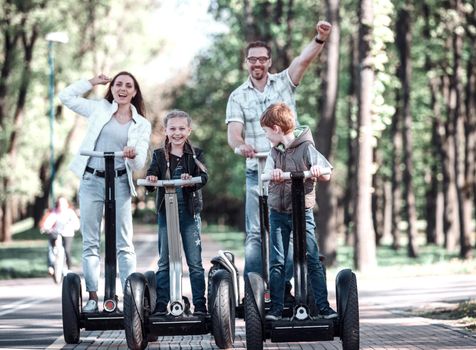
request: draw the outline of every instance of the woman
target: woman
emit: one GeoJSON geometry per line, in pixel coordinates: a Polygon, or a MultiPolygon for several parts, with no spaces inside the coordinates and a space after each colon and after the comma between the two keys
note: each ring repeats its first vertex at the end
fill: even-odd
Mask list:
{"type": "MultiPolygon", "coordinates": [[[[133,232],[132,223],[131,196],[136,194],[132,179],[132,172],[145,166],[151,129],[150,122],[145,119],[144,103],[137,80],[129,72],[120,72],[113,79],[101,74],[89,80],[81,80],[72,84],[59,94],[61,102],[76,113],[88,118],[89,124],[87,132],[80,149],[92,151],[124,151],[124,158],[115,158],[116,230],[116,244],[119,274],[123,288],[126,279],[136,268],[136,257],[132,241],[133,232]],[[86,99],[81,96],[97,85],[110,83],[104,99],[98,100],[86,99]]],[[[83,268],[89,299],[82,311],[89,313],[98,311],[98,283],[100,271],[100,226],[103,214],[105,180],[104,175],[105,167],[103,158],[82,156],[78,153],[70,165],[70,169],[81,178],[79,196],[81,223],[81,230],[83,237],[83,251],[82,256],[83,268]]]]}

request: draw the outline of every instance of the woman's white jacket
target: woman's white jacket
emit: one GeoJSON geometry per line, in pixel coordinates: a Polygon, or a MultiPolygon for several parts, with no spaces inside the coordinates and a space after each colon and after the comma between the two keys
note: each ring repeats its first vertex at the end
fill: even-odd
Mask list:
{"type": "MultiPolygon", "coordinates": [[[[87,99],[82,96],[93,88],[92,84],[87,80],[80,80],[70,85],[59,93],[59,98],[64,105],[81,116],[88,118],[88,129],[85,137],[81,145],[81,150],[93,151],[100,133],[105,124],[109,121],[118,108],[118,104],[114,101],[111,103],[105,99],[97,100],[87,99]]],[[[151,130],[151,123],[142,116],[138,114],[135,107],[131,104],[132,116],[133,122],[128,131],[128,137],[127,146],[135,148],[136,156],[134,159],[125,159],[125,163],[132,196],[137,196],[132,177],[132,172],[143,168],[146,162],[151,130]]],[[[69,167],[78,177],[82,178],[88,162],[89,156],[81,156],[78,152],[69,167]]]]}

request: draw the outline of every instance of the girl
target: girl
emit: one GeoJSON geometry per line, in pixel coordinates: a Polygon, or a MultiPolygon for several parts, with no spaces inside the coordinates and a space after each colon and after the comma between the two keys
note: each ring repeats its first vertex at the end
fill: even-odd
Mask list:
{"type": "MultiPolygon", "coordinates": [[[[126,279],[136,268],[136,257],[132,240],[133,232],[132,223],[131,196],[136,194],[132,179],[132,171],[141,169],[145,165],[151,129],[150,122],[144,118],[145,112],[141,91],[137,81],[133,75],[127,72],[120,72],[113,79],[101,74],[89,80],[81,80],[69,86],[58,95],[62,103],[75,112],[87,118],[89,122],[88,129],[80,149],[91,151],[124,151],[124,158],[115,158],[116,228],[116,245],[120,279],[123,287],[126,279]],[[105,98],[100,100],[88,99],[81,97],[96,85],[104,85],[110,83],[105,98]]],[[[78,153],[69,167],[81,179],[79,196],[81,223],[81,230],[83,237],[83,250],[82,257],[86,288],[89,293],[89,299],[82,312],[98,312],[98,298],[97,294],[100,269],[100,229],[105,199],[105,167],[103,158],[82,156],[78,153]]]]}
{"type": "MultiPolygon", "coordinates": [[[[200,188],[204,186],[208,179],[207,171],[203,163],[203,152],[199,149],[192,146],[188,138],[191,133],[191,118],[186,112],[175,110],[167,114],[165,121],[165,131],[166,135],[164,147],[154,151],[152,162],[147,172],[147,180],[154,181],[168,179],[189,179],[195,176],[201,176],[203,183],[176,189],[179,215],[179,222],[182,241],[190,276],[194,309],[194,315],[207,314],[205,295],[205,279],[204,270],[202,265],[200,233],[201,229],[201,219],[199,214],[203,206],[200,188]]],[[[160,187],[157,195],[158,227],[159,240],[158,244],[159,256],[157,278],[157,303],[155,311],[162,314],[166,313],[168,303],[170,298],[168,244],[166,218],[164,199],[165,189],[160,187]]],[[[149,187],[148,191],[153,191],[156,187],[149,187]]]]}

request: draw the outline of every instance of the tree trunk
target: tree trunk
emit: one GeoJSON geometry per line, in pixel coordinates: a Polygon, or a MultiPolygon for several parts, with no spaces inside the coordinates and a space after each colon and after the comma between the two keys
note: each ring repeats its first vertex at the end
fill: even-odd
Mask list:
{"type": "Polygon", "coordinates": [[[449,107],[447,120],[444,124],[445,136],[442,143],[443,173],[444,208],[444,223],[443,227],[444,235],[444,247],[450,252],[456,252],[459,235],[458,200],[457,202],[456,186],[454,168],[455,157],[454,142],[455,133],[454,128],[454,123],[450,120],[452,113],[450,111],[455,102],[451,103],[451,97],[453,93],[450,89],[447,77],[443,76],[442,79],[443,92],[446,103],[449,107]]]}
{"type": "MultiPolygon", "coordinates": [[[[471,214],[474,208],[474,202],[476,199],[476,192],[474,192],[476,181],[476,163],[476,122],[475,118],[476,112],[476,71],[474,62],[476,61],[476,56],[475,52],[476,48],[476,36],[472,35],[470,43],[474,50],[470,50],[470,57],[467,64],[467,80],[465,92],[466,97],[465,102],[466,117],[465,120],[465,136],[466,140],[465,155],[465,171],[466,183],[464,188],[464,192],[465,220],[468,223],[469,231],[474,233],[474,229],[472,222],[471,214]]],[[[473,17],[476,12],[473,8],[473,17]]],[[[474,18],[474,23],[476,26],[476,18],[474,18]]]]}
{"type": "Polygon", "coordinates": [[[345,243],[348,245],[353,245],[352,237],[353,229],[352,227],[353,223],[354,200],[356,182],[354,182],[356,169],[355,161],[356,157],[356,138],[352,135],[356,132],[357,128],[354,116],[354,107],[357,103],[355,90],[357,72],[356,71],[356,62],[358,62],[358,54],[356,40],[352,34],[349,39],[349,46],[351,49],[352,54],[349,66],[349,73],[350,79],[348,92],[349,104],[347,115],[347,152],[348,156],[347,163],[347,177],[342,203],[344,210],[343,218],[345,229],[345,243]]]}
{"type": "Polygon", "coordinates": [[[391,209],[392,210],[391,227],[392,244],[391,245],[394,250],[400,250],[400,233],[399,224],[401,220],[401,193],[402,173],[401,169],[402,141],[400,115],[401,115],[400,110],[399,103],[401,96],[398,90],[396,92],[396,103],[397,105],[396,110],[393,116],[390,131],[393,149],[392,162],[391,191],[392,195],[391,198],[392,202],[391,209]]]}
{"type": "Polygon", "coordinates": [[[407,234],[408,238],[407,253],[410,258],[417,258],[416,240],[417,234],[416,221],[417,223],[416,212],[415,197],[413,189],[412,172],[413,174],[413,159],[412,155],[413,151],[412,122],[412,118],[410,106],[410,83],[412,75],[412,69],[410,55],[410,51],[412,39],[411,32],[410,9],[403,8],[399,10],[396,25],[396,44],[400,59],[400,65],[397,70],[397,73],[402,86],[402,106],[401,111],[403,118],[402,132],[404,168],[403,176],[404,190],[403,196],[405,203],[405,211],[407,222],[407,234]]]}
{"type": "Polygon", "coordinates": [[[357,150],[356,195],[354,216],[355,228],[355,264],[357,269],[361,271],[366,271],[376,266],[376,255],[375,234],[371,217],[371,209],[372,173],[368,170],[372,168],[372,113],[371,113],[373,86],[375,77],[372,65],[371,48],[373,13],[372,4],[372,0],[360,0],[359,13],[359,66],[360,64],[358,87],[358,135],[357,150]]]}
{"type": "MultiPolygon", "coordinates": [[[[426,187],[426,219],[427,223],[426,228],[426,243],[429,244],[443,245],[443,233],[444,199],[441,182],[438,175],[441,174],[441,168],[444,161],[441,150],[444,136],[441,132],[442,128],[442,119],[440,105],[438,101],[438,92],[440,88],[438,85],[438,80],[434,77],[430,77],[428,83],[430,95],[430,104],[432,113],[431,156],[427,159],[425,179],[426,187]]],[[[431,39],[431,24],[430,7],[426,2],[423,6],[423,14],[425,23],[423,31],[423,38],[429,42],[431,39]]],[[[427,51],[425,57],[425,70],[429,72],[436,71],[435,62],[433,62],[431,53],[427,51]]]]}
{"type": "MultiPolygon", "coordinates": [[[[327,43],[327,61],[326,68],[322,82],[323,100],[321,105],[320,118],[317,125],[317,129],[315,134],[317,139],[316,145],[318,150],[332,163],[333,159],[333,142],[335,133],[336,117],[336,108],[338,88],[339,60],[339,44],[340,40],[339,19],[339,0],[326,0],[327,10],[327,18],[332,24],[332,34],[327,43]]],[[[335,184],[332,181],[318,184],[317,196],[318,212],[317,218],[318,226],[318,237],[321,250],[326,257],[326,265],[330,266],[335,264],[337,255],[337,242],[336,217],[335,212],[337,199],[333,188],[335,184]]]]}
{"type": "MultiPolygon", "coordinates": [[[[471,198],[471,194],[467,194],[465,163],[465,154],[466,143],[464,126],[465,120],[465,113],[463,101],[462,69],[461,65],[463,45],[463,40],[462,36],[458,30],[452,30],[453,67],[451,79],[451,91],[454,93],[451,102],[455,103],[450,107],[451,119],[453,125],[454,135],[453,139],[454,145],[454,169],[456,185],[456,191],[458,202],[458,218],[460,226],[459,234],[460,248],[460,257],[464,259],[471,257],[471,245],[470,240],[471,230],[471,206],[466,205],[466,198],[471,198]]],[[[460,0],[452,0],[452,6],[459,18],[463,19],[464,15],[462,12],[460,0]]]]}
{"type": "MultiPolygon", "coordinates": [[[[374,175],[372,179],[373,183],[372,184],[373,189],[372,198],[372,216],[373,224],[375,231],[376,246],[380,246],[383,237],[384,221],[384,182],[381,174],[377,171],[374,175]]],[[[377,168],[380,168],[382,165],[382,157],[375,146],[374,150],[374,158],[377,168]]]]}

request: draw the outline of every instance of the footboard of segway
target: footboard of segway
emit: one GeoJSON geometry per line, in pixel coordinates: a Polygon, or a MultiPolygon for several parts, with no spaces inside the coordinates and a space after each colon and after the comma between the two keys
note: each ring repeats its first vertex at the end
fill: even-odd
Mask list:
{"type": "Polygon", "coordinates": [[[314,320],[310,319],[300,321],[288,319],[282,319],[275,321],[266,321],[267,337],[273,342],[289,342],[312,341],[324,341],[333,340],[334,338],[336,327],[335,323],[331,320],[319,319],[314,320]]]}
{"type": "Polygon", "coordinates": [[[111,313],[107,312],[99,312],[95,313],[82,313],[81,323],[81,327],[87,330],[124,330],[124,317],[122,312],[115,312],[111,313]]]}
{"type": "Polygon", "coordinates": [[[153,315],[155,314],[149,316],[148,328],[149,332],[157,336],[191,335],[197,335],[206,334],[211,332],[211,320],[210,315],[197,316],[187,315],[182,316],[164,315],[153,315]]]}

